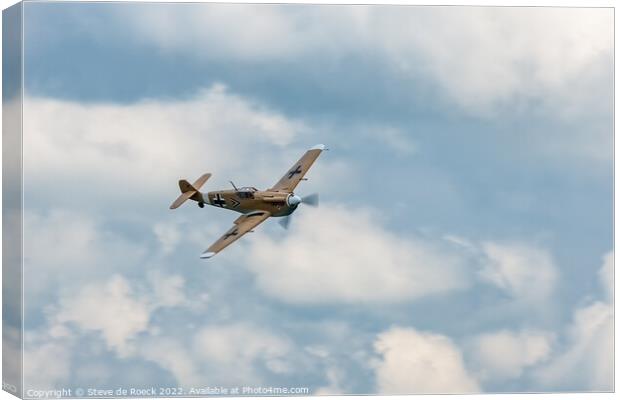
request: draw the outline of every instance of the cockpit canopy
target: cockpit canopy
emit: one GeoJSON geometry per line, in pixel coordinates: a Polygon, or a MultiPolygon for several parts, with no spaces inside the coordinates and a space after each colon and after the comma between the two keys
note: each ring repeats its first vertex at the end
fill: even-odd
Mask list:
{"type": "Polygon", "coordinates": [[[241,198],[254,198],[254,194],[257,190],[256,188],[252,187],[242,187],[237,190],[236,194],[241,198]]]}

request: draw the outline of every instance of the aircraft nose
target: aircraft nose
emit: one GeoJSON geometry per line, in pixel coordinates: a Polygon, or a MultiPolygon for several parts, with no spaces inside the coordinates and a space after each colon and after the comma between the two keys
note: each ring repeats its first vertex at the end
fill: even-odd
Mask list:
{"type": "Polygon", "coordinates": [[[295,206],[301,203],[302,201],[301,197],[300,197],[296,195],[292,195],[287,198],[287,202],[289,206],[295,206]]]}

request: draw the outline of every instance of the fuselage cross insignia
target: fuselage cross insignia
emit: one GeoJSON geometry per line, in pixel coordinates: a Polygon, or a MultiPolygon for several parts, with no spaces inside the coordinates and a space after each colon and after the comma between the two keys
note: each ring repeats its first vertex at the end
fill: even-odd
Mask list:
{"type": "Polygon", "coordinates": [[[213,203],[215,205],[220,207],[224,207],[226,203],[225,199],[222,197],[220,193],[217,193],[214,198],[213,203]]]}

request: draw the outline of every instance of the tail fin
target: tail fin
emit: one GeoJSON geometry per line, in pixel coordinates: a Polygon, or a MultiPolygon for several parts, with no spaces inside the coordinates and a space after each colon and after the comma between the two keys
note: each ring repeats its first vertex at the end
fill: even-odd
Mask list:
{"type": "Polygon", "coordinates": [[[192,184],[191,184],[186,180],[179,180],[179,187],[182,194],[170,205],[170,209],[176,209],[189,199],[196,201],[200,203],[204,203],[204,199],[202,194],[199,190],[210,177],[211,175],[210,173],[205,173],[192,184]]]}

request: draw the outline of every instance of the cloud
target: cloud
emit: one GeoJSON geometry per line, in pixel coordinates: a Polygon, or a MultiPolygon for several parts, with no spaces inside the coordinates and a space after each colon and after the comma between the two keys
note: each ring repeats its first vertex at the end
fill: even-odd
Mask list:
{"type": "Polygon", "coordinates": [[[85,331],[95,331],[100,332],[108,346],[121,354],[127,354],[129,342],[139,334],[147,329],[150,316],[150,309],[146,300],[134,298],[131,286],[126,279],[118,275],[103,283],[87,285],[73,296],[61,299],[59,312],[55,315],[55,322],[62,324],[70,322],[75,324],[85,331]]]}
{"type": "MultiPolygon", "coordinates": [[[[196,323],[187,333],[181,333],[159,317],[165,313],[192,324],[196,315],[202,320],[207,289],[181,277],[164,273],[168,256],[175,255],[175,271],[179,266],[179,249],[198,231],[209,231],[216,238],[223,230],[216,217],[206,226],[179,213],[171,220],[160,216],[178,192],[175,183],[185,170],[194,175],[212,163],[223,171],[237,173],[258,186],[253,180],[267,177],[266,184],[273,184],[306,148],[291,145],[306,128],[302,122],[290,120],[249,100],[231,94],[218,85],[186,100],[145,101],[131,104],[82,104],[69,101],[29,97],[29,111],[32,118],[26,130],[27,139],[33,146],[27,172],[30,185],[46,195],[46,204],[55,204],[53,208],[45,209],[30,196],[26,205],[25,238],[32,252],[27,264],[27,294],[37,319],[30,317],[29,336],[37,336],[28,345],[29,354],[64,352],[69,371],[41,382],[60,386],[75,378],[79,360],[74,360],[80,347],[97,348],[96,361],[111,367],[149,361],[153,371],[167,370],[180,382],[201,386],[207,376],[224,379],[244,378],[248,383],[267,382],[270,376],[290,374],[291,341],[279,332],[275,333],[250,323],[221,325],[196,323]],[[229,350],[242,343],[250,345],[234,357],[242,360],[210,359],[205,353],[219,334],[230,335],[229,350]],[[154,219],[150,207],[157,208],[158,218],[154,219]],[[178,314],[164,310],[176,306],[178,314]],[[65,152],[67,144],[71,144],[69,157],[65,152]],[[251,159],[257,162],[248,168],[251,159]]],[[[36,359],[29,359],[29,369],[36,375],[44,368],[36,359]]],[[[337,168],[345,175],[348,168],[337,168]]],[[[106,379],[120,379],[112,374],[106,379]]],[[[201,246],[209,243],[201,238],[201,246]]]]}
{"type": "MultiPolygon", "coordinates": [[[[215,85],[186,99],[145,100],[130,104],[84,103],[27,96],[25,106],[27,117],[24,133],[26,191],[25,195],[24,240],[29,250],[25,262],[27,307],[35,308],[45,295],[60,288],[68,291],[95,277],[106,277],[129,266],[162,261],[188,240],[189,232],[213,230],[208,238],[201,238],[200,246],[205,246],[227,228],[231,221],[228,215],[224,226],[216,213],[207,225],[185,216],[182,209],[173,214],[168,209],[170,202],[178,195],[177,180],[182,177],[192,179],[207,170],[215,174],[208,183],[220,188],[229,179],[259,187],[273,184],[307,148],[307,143],[300,148],[290,143],[308,130],[303,122],[291,119],[252,100],[232,94],[223,85],[215,85]],[[65,274],[72,274],[72,281],[65,280],[65,274]],[[45,203],[36,200],[45,195],[45,203]]],[[[335,165],[340,176],[347,175],[348,169],[335,165]]]]}
{"type": "Polygon", "coordinates": [[[76,292],[63,295],[57,304],[48,306],[46,313],[47,324],[35,329],[28,330],[27,361],[31,388],[37,385],[49,385],[53,387],[65,385],[70,376],[72,354],[86,341],[92,345],[100,339],[117,358],[152,362],[171,373],[178,383],[187,388],[208,384],[217,385],[262,384],[270,374],[288,374],[292,369],[290,351],[293,345],[288,338],[249,323],[203,325],[182,334],[169,334],[171,327],[166,320],[157,319],[153,316],[160,310],[174,307],[185,314],[195,312],[204,317],[204,307],[198,308],[203,299],[191,300],[186,296],[185,280],[180,275],[171,275],[156,270],[149,272],[142,283],[137,283],[117,274],[105,281],[85,284],[76,292]],[[59,354],[60,368],[53,374],[45,374],[41,372],[51,360],[59,354]]]}
{"type": "Polygon", "coordinates": [[[61,332],[59,336],[66,336],[69,323],[87,332],[92,331],[100,333],[108,348],[118,353],[121,357],[129,355],[133,352],[135,339],[149,328],[149,322],[154,311],[163,307],[173,307],[185,303],[184,288],[184,280],[179,276],[171,276],[155,272],[149,275],[150,289],[135,287],[122,275],[114,275],[109,279],[100,283],[92,283],[85,285],[77,292],[61,298],[58,305],[52,308],[48,313],[52,322],[52,331],[61,332]]]}
{"type": "Polygon", "coordinates": [[[518,301],[528,304],[534,304],[538,306],[545,303],[553,293],[557,279],[557,268],[549,252],[544,249],[521,243],[507,243],[485,242],[481,245],[486,261],[480,273],[480,278],[484,281],[493,285],[505,291],[518,301]]]}
{"type": "Polygon", "coordinates": [[[559,275],[558,268],[550,251],[542,246],[524,241],[501,241],[487,240],[477,241],[456,235],[446,234],[441,237],[444,241],[461,250],[463,256],[470,256],[477,267],[477,276],[480,283],[493,286],[507,295],[511,301],[508,306],[516,311],[524,311],[531,315],[532,307],[536,307],[535,311],[543,313],[548,311],[547,306],[551,306],[559,275]]]}
{"type": "Polygon", "coordinates": [[[185,294],[185,279],[179,275],[168,275],[157,271],[153,271],[148,274],[147,279],[151,286],[152,293],[151,300],[151,308],[168,307],[172,307],[182,305],[188,305],[191,303],[185,294]]]}
{"type": "Polygon", "coordinates": [[[258,362],[269,371],[279,374],[288,372],[291,367],[288,363],[288,356],[291,350],[291,344],[287,339],[255,326],[247,324],[234,324],[223,326],[208,326],[198,332],[194,338],[193,347],[199,357],[208,358],[208,364],[212,364],[213,369],[212,373],[216,374],[221,382],[239,383],[260,382],[255,375],[253,364],[258,362]]]}
{"type": "Polygon", "coordinates": [[[539,369],[537,373],[538,380],[546,386],[552,388],[568,388],[575,390],[608,391],[613,390],[613,356],[614,352],[613,321],[613,310],[610,304],[596,302],[588,306],[577,309],[574,315],[573,323],[569,328],[568,333],[570,340],[567,350],[555,357],[551,363],[539,369]]]}
{"type": "MultiPolygon", "coordinates": [[[[572,90],[573,84],[581,79],[591,79],[599,74],[608,78],[610,70],[605,72],[597,69],[599,64],[609,66],[612,44],[612,13],[605,9],[566,8],[562,9],[543,8],[451,7],[437,8],[427,7],[413,10],[410,14],[395,18],[414,22],[407,24],[393,23],[394,14],[383,13],[384,30],[392,40],[384,42],[391,57],[405,70],[414,70],[417,62],[425,73],[434,78],[448,95],[460,106],[475,113],[492,111],[496,107],[525,100],[538,99],[546,106],[559,106],[562,113],[573,110],[580,101],[559,98],[572,90]]],[[[606,104],[607,98],[599,98],[600,104],[606,104]]]]}
{"type": "Polygon", "coordinates": [[[325,373],[327,380],[328,385],[319,388],[312,394],[316,396],[329,395],[347,394],[342,388],[346,377],[344,371],[334,366],[331,366],[326,369],[325,373]]]}
{"type": "MultiPolygon", "coordinates": [[[[29,248],[25,261],[26,265],[36,269],[38,265],[44,265],[48,268],[56,269],[67,268],[79,268],[89,264],[92,259],[98,256],[99,248],[102,239],[97,228],[97,223],[92,216],[79,214],[80,213],[59,209],[51,209],[47,215],[28,211],[24,211],[24,236],[29,248]],[[58,229],[61,225],[62,229],[58,229]]],[[[39,271],[34,270],[33,276],[39,271]]]]}
{"type": "MultiPolygon", "coordinates": [[[[72,188],[70,196],[64,191],[66,198],[54,199],[64,204],[75,199],[86,205],[98,198],[117,202],[129,199],[144,202],[153,195],[176,194],[174,183],[182,176],[193,180],[211,166],[220,168],[210,172],[233,171],[249,180],[267,176],[274,180],[287,168],[291,160],[286,160],[285,167],[276,168],[280,159],[277,154],[266,164],[263,156],[255,157],[257,149],[269,150],[290,145],[294,138],[307,129],[302,122],[289,119],[250,100],[231,94],[223,85],[214,85],[185,100],[145,100],[127,105],[102,103],[88,104],[27,96],[25,102],[24,149],[24,173],[29,182],[41,190],[49,185],[49,176],[57,177],[54,184],[72,188]],[[164,190],[163,182],[170,182],[169,190],[164,190]]],[[[48,191],[57,197],[58,189],[48,191]]]]}
{"type": "Polygon", "coordinates": [[[290,373],[293,345],[288,338],[249,323],[228,324],[203,326],[191,334],[188,339],[182,341],[175,337],[160,335],[151,335],[141,341],[138,353],[144,358],[171,372],[179,384],[186,388],[212,385],[233,386],[266,384],[266,376],[273,374],[285,374],[290,373]]]}
{"type": "MultiPolygon", "coordinates": [[[[555,355],[549,363],[540,367],[537,371],[538,381],[547,387],[553,389],[599,391],[612,391],[614,387],[614,326],[613,305],[609,296],[605,301],[596,301],[590,304],[579,308],[575,311],[572,323],[567,330],[568,341],[564,349],[555,355]]],[[[613,251],[604,257],[604,262],[598,274],[605,277],[601,283],[608,290],[610,282],[607,278],[613,262],[613,251]]]]}
{"type": "Polygon", "coordinates": [[[193,360],[194,353],[178,340],[172,337],[149,337],[143,339],[138,350],[140,356],[146,360],[152,361],[172,374],[181,387],[186,387],[199,386],[205,384],[205,379],[203,375],[199,373],[198,369],[193,360]]]}
{"type": "MultiPolygon", "coordinates": [[[[294,54],[304,51],[296,45],[304,33],[294,18],[287,18],[287,14],[275,7],[264,7],[246,4],[231,4],[206,8],[201,10],[190,7],[162,6],[139,10],[145,17],[134,20],[136,33],[144,41],[154,42],[164,51],[174,53],[193,53],[198,43],[200,48],[208,48],[209,51],[198,56],[202,58],[220,58],[226,56],[233,56],[239,60],[267,60],[287,54],[294,54]],[[256,13],[260,13],[260,18],[256,18],[256,13]],[[179,29],[180,25],[187,29],[179,29]],[[203,29],[196,29],[201,25],[203,29]]],[[[118,17],[126,18],[126,14],[122,12],[118,17]]]]}
{"type": "MultiPolygon", "coordinates": [[[[135,37],[135,46],[154,48],[169,57],[184,57],[197,64],[215,66],[233,64],[262,81],[265,75],[253,72],[259,68],[270,76],[280,76],[282,65],[293,65],[287,71],[295,85],[310,86],[317,96],[334,97],[333,88],[352,78],[371,83],[379,76],[389,85],[397,86],[405,96],[392,100],[403,107],[403,115],[411,112],[407,104],[423,103],[452,114],[472,116],[496,125],[496,135],[507,141],[505,122],[526,117],[528,123],[522,124],[515,145],[520,146],[513,156],[522,154],[565,166],[568,160],[579,163],[579,170],[608,168],[612,159],[613,13],[609,8],[357,6],[285,5],[194,4],[142,6],[115,12],[110,23],[118,23],[120,31],[130,31],[121,38],[135,37]]],[[[411,155],[420,143],[405,140],[394,130],[387,130],[386,144],[402,155],[411,155]]]]}
{"type": "MultiPolygon", "coordinates": [[[[300,155],[310,146],[320,142],[309,122],[290,118],[253,100],[231,93],[224,85],[216,84],[185,99],[143,100],[129,104],[89,103],[26,96],[24,136],[24,178],[30,183],[26,189],[25,209],[37,209],[41,204],[35,200],[45,192],[46,203],[67,209],[77,209],[98,214],[115,213],[115,218],[148,224],[160,242],[163,255],[169,254],[179,242],[178,223],[161,219],[161,213],[179,195],[177,182],[181,177],[191,181],[206,171],[214,174],[203,189],[229,187],[229,179],[237,184],[267,188],[274,184],[300,155]],[[156,210],[159,216],[155,223],[149,213],[156,210]]],[[[310,172],[309,177],[318,185],[327,186],[346,181],[354,171],[348,160],[325,158],[310,172]],[[321,170],[328,171],[332,179],[328,180],[321,170]]]]}
{"type": "Polygon", "coordinates": [[[604,86],[610,83],[613,52],[613,11],[602,8],[532,8],[496,7],[316,6],[211,4],[192,7],[152,7],[139,9],[139,17],[131,13],[118,13],[117,17],[131,28],[141,41],[154,45],[166,52],[181,53],[202,59],[219,59],[247,62],[281,62],[285,60],[311,58],[319,54],[331,53],[335,59],[351,56],[371,54],[384,60],[384,64],[405,83],[413,85],[415,79],[430,78],[440,87],[444,96],[466,111],[479,115],[491,114],[503,109],[517,112],[528,102],[567,118],[574,114],[585,115],[593,111],[610,110],[610,97],[592,93],[584,96],[567,96],[576,87],[593,87],[611,94],[604,86]]]}
{"type": "Polygon", "coordinates": [[[161,245],[162,251],[164,254],[168,254],[172,252],[176,247],[181,237],[181,234],[176,223],[172,223],[158,222],[153,227],[153,231],[161,245]]]}
{"type": "Polygon", "coordinates": [[[475,337],[469,349],[476,365],[477,374],[481,380],[510,380],[519,378],[523,373],[525,369],[545,361],[549,358],[554,340],[554,335],[547,332],[531,330],[523,330],[516,332],[505,330],[501,330],[496,332],[484,333],[475,337]]]}
{"type": "Polygon", "coordinates": [[[439,334],[424,332],[411,328],[394,327],[378,335],[374,345],[375,351],[383,357],[377,364],[375,368],[377,383],[377,393],[382,394],[419,394],[442,393],[471,393],[480,391],[480,387],[474,378],[466,370],[460,349],[447,337],[439,334]]]}
{"type": "Polygon", "coordinates": [[[142,242],[135,240],[128,241],[122,233],[103,222],[100,214],[88,213],[80,210],[51,207],[45,211],[39,212],[26,208],[24,212],[23,229],[25,247],[24,268],[24,293],[26,312],[41,312],[41,306],[50,300],[44,296],[77,290],[84,282],[92,281],[97,278],[107,279],[111,272],[120,270],[127,265],[135,265],[145,261],[147,246],[142,242]]]}
{"type": "MultiPolygon", "coordinates": [[[[35,329],[31,328],[26,329],[25,334],[24,372],[26,377],[26,388],[53,388],[66,386],[75,369],[73,362],[77,349],[87,343],[91,352],[96,347],[98,338],[115,356],[125,359],[145,354],[143,348],[150,343],[149,339],[158,333],[158,325],[152,323],[153,315],[161,309],[184,306],[194,309],[198,301],[189,301],[185,296],[184,280],[181,276],[165,274],[156,270],[149,273],[144,283],[131,283],[128,278],[114,273],[109,279],[84,284],[77,291],[64,293],[56,304],[48,305],[45,310],[46,322],[35,329]]],[[[100,361],[101,354],[95,354],[93,360],[100,361]]],[[[107,364],[114,362],[108,359],[107,364]]],[[[148,361],[153,357],[145,357],[148,361]]]]}
{"type": "Polygon", "coordinates": [[[411,236],[403,236],[386,229],[378,218],[364,209],[325,204],[319,211],[307,207],[297,212],[287,235],[281,238],[262,235],[249,239],[248,268],[255,274],[258,287],[268,295],[283,301],[302,304],[335,303],[388,303],[408,301],[424,296],[465,288],[468,284],[468,276],[459,257],[434,243],[411,236]]]}

